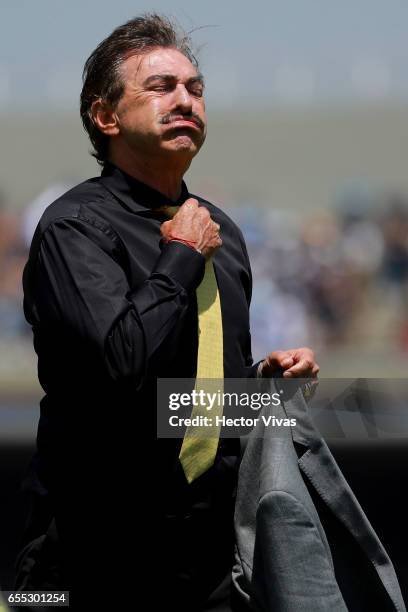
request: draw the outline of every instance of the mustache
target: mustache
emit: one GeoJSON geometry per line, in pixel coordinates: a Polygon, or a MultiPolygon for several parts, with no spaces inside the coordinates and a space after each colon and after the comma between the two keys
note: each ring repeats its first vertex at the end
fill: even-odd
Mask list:
{"type": "Polygon", "coordinates": [[[184,114],[180,113],[168,113],[161,118],[160,121],[161,124],[166,124],[170,123],[176,119],[182,118],[188,120],[193,120],[199,128],[204,129],[205,126],[204,123],[199,116],[195,113],[184,114]]]}

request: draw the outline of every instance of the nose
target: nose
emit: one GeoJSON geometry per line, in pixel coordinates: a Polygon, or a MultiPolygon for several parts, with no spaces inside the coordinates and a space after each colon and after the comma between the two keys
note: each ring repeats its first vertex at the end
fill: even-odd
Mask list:
{"type": "Polygon", "coordinates": [[[175,101],[177,109],[179,109],[184,113],[191,113],[192,109],[192,99],[190,94],[186,88],[182,83],[179,83],[175,89],[175,101]]]}

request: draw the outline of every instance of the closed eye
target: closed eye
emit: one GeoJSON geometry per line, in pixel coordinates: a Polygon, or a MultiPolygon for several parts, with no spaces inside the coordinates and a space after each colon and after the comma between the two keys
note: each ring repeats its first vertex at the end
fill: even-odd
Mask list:
{"type": "MultiPolygon", "coordinates": [[[[163,93],[172,91],[177,87],[178,81],[175,75],[151,75],[144,83],[144,85],[147,90],[161,92],[163,93]]],[[[196,97],[202,97],[204,89],[204,83],[202,75],[198,75],[191,78],[186,81],[185,86],[190,94],[196,97]]]]}
{"type": "Polygon", "coordinates": [[[174,89],[175,85],[170,83],[166,83],[162,84],[157,84],[150,87],[149,90],[153,91],[164,92],[171,91],[174,89]]]}
{"type": "Polygon", "coordinates": [[[198,86],[188,87],[188,92],[197,97],[202,97],[204,89],[202,85],[198,86]]]}

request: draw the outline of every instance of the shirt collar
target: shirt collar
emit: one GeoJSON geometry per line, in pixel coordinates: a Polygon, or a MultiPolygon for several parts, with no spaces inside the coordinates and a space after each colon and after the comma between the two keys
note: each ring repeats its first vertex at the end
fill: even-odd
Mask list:
{"type": "Polygon", "coordinates": [[[153,210],[163,206],[175,206],[183,204],[189,196],[188,190],[186,184],[182,180],[182,188],[180,197],[175,201],[151,187],[137,180],[126,173],[116,166],[109,162],[105,164],[101,174],[101,180],[103,184],[113,195],[124,203],[129,208],[134,212],[139,213],[153,210]]]}

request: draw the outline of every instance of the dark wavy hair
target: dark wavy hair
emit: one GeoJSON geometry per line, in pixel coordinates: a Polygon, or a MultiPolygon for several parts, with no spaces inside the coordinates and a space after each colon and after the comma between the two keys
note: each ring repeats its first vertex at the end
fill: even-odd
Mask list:
{"type": "Polygon", "coordinates": [[[133,55],[147,53],[156,48],[173,48],[183,53],[197,69],[198,63],[193,51],[190,37],[168,18],[154,13],[148,13],[132,19],[117,28],[105,39],[96,48],[85,62],[83,73],[83,85],[80,97],[80,113],[83,125],[89,137],[94,149],[91,154],[96,158],[99,164],[103,165],[107,160],[109,149],[109,137],[102,133],[94,124],[91,111],[92,103],[99,98],[108,103],[114,108],[123,94],[125,86],[121,72],[121,66],[125,59],[133,55]]]}

